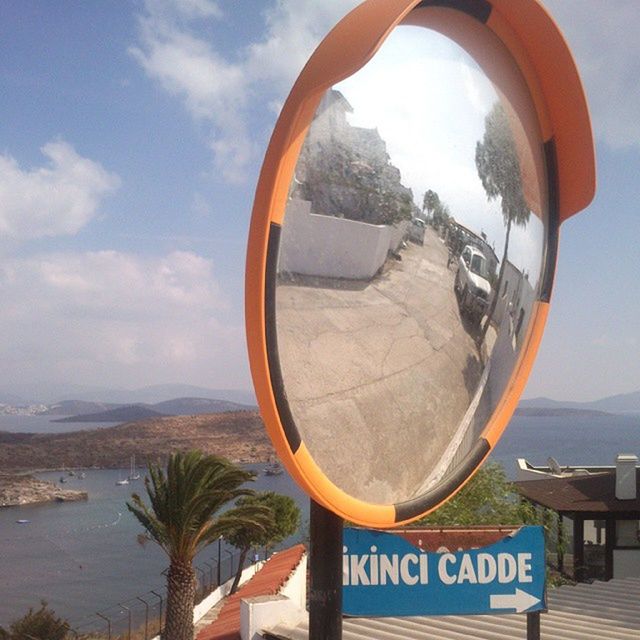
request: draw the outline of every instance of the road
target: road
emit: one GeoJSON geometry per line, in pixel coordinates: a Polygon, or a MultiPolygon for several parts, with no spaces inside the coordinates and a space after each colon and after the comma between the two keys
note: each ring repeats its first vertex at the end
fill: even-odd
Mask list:
{"type": "Polygon", "coordinates": [[[401,251],[401,260],[388,259],[381,273],[369,282],[354,281],[298,279],[280,283],[277,290],[278,341],[283,376],[294,419],[311,454],[330,479],[349,494],[369,502],[387,504],[408,499],[417,492],[440,463],[481,384],[483,368],[475,338],[475,329],[462,320],[453,288],[454,270],[447,269],[447,249],[432,229],[426,229],[424,247],[411,243],[401,251]]]}

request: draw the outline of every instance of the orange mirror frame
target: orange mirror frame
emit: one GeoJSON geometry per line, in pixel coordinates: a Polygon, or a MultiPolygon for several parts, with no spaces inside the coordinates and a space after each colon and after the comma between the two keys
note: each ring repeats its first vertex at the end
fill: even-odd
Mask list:
{"type": "Polygon", "coordinates": [[[290,184],[300,150],[322,95],[329,87],[359,70],[370,60],[395,26],[404,21],[429,27],[429,12],[422,11],[419,23],[407,15],[416,8],[443,8],[461,11],[484,23],[503,43],[521,71],[533,99],[545,145],[549,177],[550,233],[556,240],[550,244],[547,257],[551,277],[555,267],[559,223],[588,206],[595,193],[595,155],[587,103],[573,57],[556,24],[538,0],[367,0],[346,16],[323,40],[297,79],[279,117],[264,160],[256,192],[249,236],[246,270],[246,328],[252,376],[263,420],[278,454],[289,473],[314,500],[343,518],[365,526],[382,528],[396,526],[427,514],[458,491],[473,474],[495,445],[512,416],[534,362],[548,313],[553,277],[543,287],[543,296],[535,305],[527,340],[503,397],[482,434],[484,446],[466,468],[427,499],[422,498],[411,506],[370,504],[350,496],[333,484],[316,464],[297,434],[292,418],[277,397],[283,393],[276,354],[269,352],[269,345],[275,343],[273,303],[275,283],[266,278],[270,262],[272,269],[278,253],[270,244],[271,230],[282,223],[290,184]]]}

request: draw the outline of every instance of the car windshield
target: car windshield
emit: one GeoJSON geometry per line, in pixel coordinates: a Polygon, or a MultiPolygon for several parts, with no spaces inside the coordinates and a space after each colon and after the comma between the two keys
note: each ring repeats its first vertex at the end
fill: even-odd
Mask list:
{"type": "Polygon", "coordinates": [[[474,254],[471,258],[470,269],[471,272],[482,277],[486,279],[487,277],[486,260],[484,256],[478,254],[474,254]]]}

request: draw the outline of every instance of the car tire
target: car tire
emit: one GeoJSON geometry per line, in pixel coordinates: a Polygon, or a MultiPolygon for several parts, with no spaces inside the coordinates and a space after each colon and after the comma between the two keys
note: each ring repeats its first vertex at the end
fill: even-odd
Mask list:
{"type": "Polygon", "coordinates": [[[467,316],[467,303],[468,287],[469,286],[465,285],[460,296],[460,304],[461,314],[467,316]]]}

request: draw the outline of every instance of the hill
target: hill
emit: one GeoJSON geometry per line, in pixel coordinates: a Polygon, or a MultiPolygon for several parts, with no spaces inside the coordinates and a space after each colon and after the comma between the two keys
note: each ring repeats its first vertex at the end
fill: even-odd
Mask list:
{"type": "Polygon", "coordinates": [[[143,405],[130,405],[119,407],[102,412],[77,415],[54,420],[52,422],[62,423],[85,422],[130,422],[147,418],[161,417],[163,414],[143,405]]]}
{"type": "Polygon", "coordinates": [[[582,402],[555,400],[548,398],[540,397],[521,400],[519,407],[526,408],[553,408],[576,409],[598,411],[602,411],[612,413],[640,413],[640,391],[636,391],[628,393],[612,395],[594,401],[582,402]]]}
{"type": "Polygon", "coordinates": [[[255,395],[252,390],[232,389],[213,389],[183,384],[163,384],[134,389],[120,389],[92,388],[85,391],[78,389],[59,397],[58,400],[67,400],[75,398],[79,400],[98,401],[126,405],[143,403],[152,404],[182,397],[195,397],[224,400],[256,406],[255,395]]]}
{"type": "Polygon", "coordinates": [[[64,489],[50,482],[43,481],[28,475],[13,475],[0,473],[0,507],[21,505],[55,501],[62,502],[84,500],[88,499],[88,493],[81,491],[64,489]]]}
{"type": "Polygon", "coordinates": [[[141,465],[148,460],[162,460],[171,452],[189,449],[199,449],[207,453],[220,455],[236,462],[255,462],[269,459],[275,455],[258,412],[253,411],[192,416],[173,416],[147,419],[106,428],[53,434],[12,434],[0,433],[0,468],[4,471],[19,471],[68,467],[77,468],[90,467],[127,468],[132,454],[141,465]]]}
{"type": "Polygon", "coordinates": [[[184,397],[157,403],[150,406],[155,410],[166,415],[195,415],[207,413],[215,413],[239,411],[253,411],[256,409],[255,405],[245,404],[222,399],[216,399],[197,397],[184,397]]]}
{"type": "Polygon", "coordinates": [[[61,416],[74,416],[80,414],[91,414],[110,410],[122,406],[117,404],[111,403],[96,402],[79,400],[66,400],[48,406],[46,410],[41,412],[40,415],[61,416]]]}
{"type": "MultiPolygon", "coordinates": [[[[256,398],[252,389],[213,389],[185,384],[162,384],[133,389],[112,388],[97,386],[50,382],[15,384],[5,381],[0,388],[0,403],[16,406],[23,406],[33,404],[52,404],[67,401],[82,401],[103,403],[117,405],[127,405],[143,403],[152,404],[180,397],[199,397],[226,400],[256,407],[256,398]]],[[[100,410],[96,408],[70,412],[68,416],[80,412],[86,413],[100,410]]]]}
{"type": "Polygon", "coordinates": [[[42,415],[62,415],[69,416],[53,421],[62,423],[73,422],[129,422],[150,417],[158,417],[168,415],[196,415],[227,412],[255,410],[255,406],[233,402],[226,400],[192,397],[170,399],[154,404],[139,403],[124,405],[110,405],[80,401],[67,401],[57,404],[42,415]],[[72,408],[86,407],[90,408],[82,412],[71,411],[72,408]]]}
{"type": "Polygon", "coordinates": [[[578,409],[558,407],[518,407],[515,412],[515,415],[521,416],[544,417],[551,417],[574,416],[579,417],[602,416],[614,415],[608,412],[586,409],[578,409]]]}

